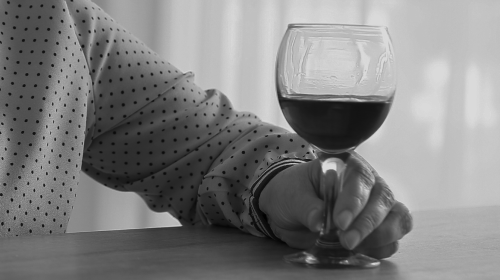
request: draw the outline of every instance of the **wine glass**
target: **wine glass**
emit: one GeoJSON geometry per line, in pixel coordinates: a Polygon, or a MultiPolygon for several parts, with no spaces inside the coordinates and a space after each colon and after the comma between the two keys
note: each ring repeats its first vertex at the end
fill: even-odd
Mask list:
{"type": "Polygon", "coordinates": [[[396,82],[394,54],[391,40],[386,27],[378,26],[323,24],[290,24],[282,40],[278,53],[276,67],[276,82],[279,104],[287,121],[297,134],[310,143],[321,162],[322,171],[320,183],[325,206],[322,229],[314,246],[308,250],[285,256],[287,262],[313,267],[342,267],[351,266],[368,268],[377,266],[381,263],[376,259],[346,250],[340,245],[333,219],[333,211],[336,197],[342,192],[343,176],[351,151],[367,139],[381,126],[389,112],[395,94],[396,82]]]}

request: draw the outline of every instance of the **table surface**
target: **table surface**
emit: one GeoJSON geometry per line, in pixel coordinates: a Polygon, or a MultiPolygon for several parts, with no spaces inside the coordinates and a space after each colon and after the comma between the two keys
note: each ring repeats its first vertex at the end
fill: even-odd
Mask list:
{"type": "Polygon", "coordinates": [[[500,206],[414,212],[414,230],[401,241],[399,252],[387,260],[383,260],[380,267],[372,269],[308,269],[285,263],[281,256],[296,251],[281,243],[267,239],[254,237],[229,228],[216,227],[186,228],[181,227],[65,234],[48,236],[26,236],[0,239],[0,278],[7,279],[187,279],[379,279],[500,279],[500,206]]]}

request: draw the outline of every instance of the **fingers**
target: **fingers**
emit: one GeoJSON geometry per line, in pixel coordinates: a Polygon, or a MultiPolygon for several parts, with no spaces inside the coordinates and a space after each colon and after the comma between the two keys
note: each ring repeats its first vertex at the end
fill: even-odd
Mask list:
{"type": "Polygon", "coordinates": [[[398,241],[412,230],[413,224],[412,217],[407,207],[398,201],[380,226],[364,239],[358,247],[353,251],[360,253],[379,259],[388,258],[398,251],[398,241]]]}
{"type": "Polygon", "coordinates": [[[399,245],[398,241],[394,241],[396,242],[393,242],[377,248],[357,248],[354,250],[356,253],[360,253],[377,259],[382,259],[387,258],[391,256],[395,253],[396,253],[399,247],[399,245]]]}
{"type": "Polygon", "coordinates": [[[363,209],[368,202],[372,188],[376,181],[375,176],[370,166],[365,162],[360,160],[356,157],[351,157],[348,162],[344,175],[344,185],[342,191],[337,198],[333,215],[337,227],[342,230],[346,230],[363,209]]]}
{"type": "MultiPolygon", "coordinates": [[[[411,215],[407,207],[398,201],[379,227],[378,227],[361,242],[353,251],[360,253],[379,259],[387,258],[396,253],[399,247],[397,242],[408,233],[410,232],[413,226],[411,215]]],[[[301,230],[288,230],[277,227],[274,223],[270,225],[275,235],[291,247],[301,249],[306,249],[312,247],[318,237],[318,233],[313,233],[304,228],[301,230]]]]}
{"type": "Polygon", "coordinates": [[[365,248],[376,249],[390,244],[395,242],[395,241],[399,240],[411,231],[413,227],[413,220],[409,210],[405,205],[397,201],[396,203],[382,223],[370,234],[362,241],[358,247],[365,248]]]}
{"type": "Polygon", "coordinates": [[[377,176],[376,181],[371,192],[369,199],[362,211],[355,219],[347,230],[340,233],[340,238],[342,245],[346,248],[351,250],[357,246],[360,242],[377,228],[383,222],[396,202],[392,193],[392,192],[382,178],[377,176]]]}

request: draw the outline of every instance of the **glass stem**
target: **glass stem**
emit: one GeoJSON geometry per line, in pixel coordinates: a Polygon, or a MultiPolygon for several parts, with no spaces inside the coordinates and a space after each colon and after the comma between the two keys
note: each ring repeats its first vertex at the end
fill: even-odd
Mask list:
{"type": "Polygon", "coordinates": [[[342,249],[339,240],[333,216],[335,203],[339,193],[342,191],[343,183],[343,176],[346,165],[340,155],[337,157],[330,154],[323,153],[319,153],[319,157],[322,171],[320,182],[321,192],[324,196],[325,210],[323,218],[323,226],[316,244],[319,247],[333,249],[342,249]]]}

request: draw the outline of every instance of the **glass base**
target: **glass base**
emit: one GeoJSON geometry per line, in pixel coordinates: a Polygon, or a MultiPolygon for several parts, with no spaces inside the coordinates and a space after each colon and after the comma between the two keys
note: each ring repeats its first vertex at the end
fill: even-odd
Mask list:
{"type": "Polygon", "coordinates": [[[350,252],[344,249],[331,249],[321,248],[315,245],[314,247],[308,250],[284,256],[284,260],[288,263],[307,267],[318,268],[374,268],[380,266],[380,261],[362,254],[350,252]]]}

